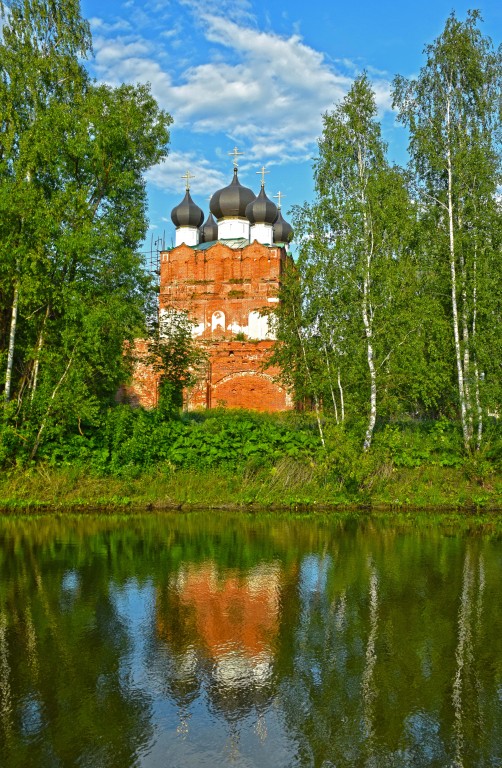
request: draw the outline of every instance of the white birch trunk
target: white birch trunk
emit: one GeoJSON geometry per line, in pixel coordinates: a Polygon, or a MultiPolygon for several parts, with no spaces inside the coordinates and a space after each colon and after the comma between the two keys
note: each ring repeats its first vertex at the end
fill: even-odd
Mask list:
{"type": "Polygon", "coordinates": [[[480,388],[479,384],[480,380],[477,361],[474,361],[475,392],[475,397],[477,416],[477,429],[476,450],[479,451],[481,447],[483,432],[483,416],[480,395],[480,388]]]}
{"type": "Polygon", "coordinates": [[[367,202],[365,196],[365,189],[366,181],[364,163],[360,146],[358,146],[358,157],[359,179],[361,186],[361,192],[360,199],[363,212],[364,232],[364,246],[366,259],[363,284],[362,317],[365,331],[367,346],[367,359],[370,376],[370,414],[363,446],[363,451],[368,451],[371,445],[376,418],[377,407],[376,403],[377,399],[376,370],[374,362],[373,339],[373,312],[371,304],[371,263],[374,249],[373,230],[372,226],[368,219],[367,202]]]}
{"type": "Polygon", "coordinates": [[[344,402],[343,387],[342,389],[340,370],[338,370],[338,385],[340,394],[341,414],[341,420],[344,424],[345,414],[344,402]]]}
{"type": "MultiPolygon", "coordinates": [[[[466,403],[468,428],[470,441],[472,441],[473,429],[473,417],[470,387],[470,356],[471,352],[470,337],[468,325],[468,307],[467,284],[467,273],[465,259],[460,251],[460,263],[462,282],[461,294],[462,300],[462,323],[463,349],[463,365],[464,391],[466,403]]],[[[459,217],[459,229],[463,226],[459,217]]]]}
{"type": "Polygon", "coordinates": [[[452,308],[452,316],[458,383],[462,428],[465,448],[469,451],[470,441],[467,413],[460,339],[457,299],[457,289],[455,244],[453,205],[453,179],[450,142],[450,102],[448,98],[446,107],[447,113],[447,130],[448,134],[447,157],[448,189],[448,202],[447,206],[448,212],[449,244],[452,308]]]}
{"type": "MultiPolygon", "coordinates": [[[[480,379],[476,354],[474,351],[474,358],[473,363],[474,371],[475,393],[475,399],[477,418],[477,431],[476,450],[480,451],[483,432],[483,418],[480,395],[480,379]]],[[[472,342],[474,350],[476,349],[477,297],[477,249],[475,245],[474,252],[473,275],[473,303],[472,338],[472,342]]]]}
{"type": "Polygon", "coordinates": [[[470,441],[472,440],[473,428],[473,417],[471,405],[470,376],[470,342],[468,324],[466,295],[463,296],[462,321],[463,343],[464,347],[463,360],[464,391],[466,403],[466,414],[470,441]]]}
{"type": "Polygon", "coordinates": [[[18,283],[16,279],[14,290],[9,338],[9,342],[6,373],[5,380],[5,386],[4,395],[5,403],[9,402],[11,395],[12,375],[15,345],[19,297],[19,292],[18,283]]]}
{"type": "Polygon", "coordinates": [[[330,366],[328,353],[326,345],[324,345],[326,360],[327,365],[328,377],[332,399],[334,409],[336,424],[339,424],[338,411],[335,394],[332,384],[331,379],[331,370],[330,366]]]}
{"type": "Polygon", "coordinates": [[[371,445],[376,418],[377,407],[376,402],[377,397],[376,374],[374,359],[372,340],[372,323],[371,312],[369,308],[369,257],[368,259],[368,268],[363,283],[363,295],[362,314],[367,342],[367,359],[370,376],[370,414],[363,447],[364,451],[368,451],[371,445]]]}

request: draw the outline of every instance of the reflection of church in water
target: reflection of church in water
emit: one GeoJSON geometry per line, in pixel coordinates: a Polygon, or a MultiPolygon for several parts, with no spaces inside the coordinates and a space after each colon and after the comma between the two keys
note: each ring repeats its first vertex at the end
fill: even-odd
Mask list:
{"type": "Polygon", "coordinates": [[[176,229],[175,246],[160,253],[160,316],[168,315],[169,311],[187,311],[194,324],[194,334],[208,350],[209,362],[204,379],[189,393],[186,407],[242,407],[263,410],[282,410],[292,407],[287,391],[275,381],[280,372],[276,367],[264,368],[274,346],[274,337],[270,322],[270,313],[277,307],[280,281],[288,259],[287,246],[292,237],[292,228],[283,218],[280,207],[281,193],[278,207],[266,196],[263,167],[261,188],[258,196],[239,182],[236,158],[239,153],[234,149],[234,177],[229,185],[213,194],[210,201],[210,212],[205,222],[203,211],[192,200],[189,187],[190,173],[186,175],[186,193],[182,202],[173,209],[171,216],[176,229]]]}

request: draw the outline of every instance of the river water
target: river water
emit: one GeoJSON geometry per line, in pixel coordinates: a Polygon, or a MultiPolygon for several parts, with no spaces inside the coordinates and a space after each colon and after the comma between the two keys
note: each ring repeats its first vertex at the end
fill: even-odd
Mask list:
{"type": "Polygon", "coordinates": [[[194,513],[157,515],[0,518],[0,767],[7,768],[78,766],[83,768],[302,767],[456,766],[502,766],[502,527],[440,524],[427,518],[388,520],[357,515],[302,518],[194,513]]]}

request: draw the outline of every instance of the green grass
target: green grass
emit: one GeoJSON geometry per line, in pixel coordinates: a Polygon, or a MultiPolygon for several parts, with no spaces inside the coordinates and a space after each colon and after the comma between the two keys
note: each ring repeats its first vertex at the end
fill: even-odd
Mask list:
{"type": "Polygon", "coordinates": [[[394,468],[378,474],[373,483],[351,492],[313,466],[290,459],[282,459],[270,468],[253,471],[231,472],[220,469],[195,470],[160,467],[127,477],[105,476],[92,473],[81,467],[50,467],[42,464],[28,470],[12,470],[3,474],[0,480],[0,507],[6,509],[49,508],[114,508],[137,507],[172,508],[281,508],[285,509],[308,508],[316,509],[343,506],[365,505],[381,509],[458,508],[501,509],[502,478],[496,475],[483,484],[468,478],[462,469],[447,467],[394,468]]]}

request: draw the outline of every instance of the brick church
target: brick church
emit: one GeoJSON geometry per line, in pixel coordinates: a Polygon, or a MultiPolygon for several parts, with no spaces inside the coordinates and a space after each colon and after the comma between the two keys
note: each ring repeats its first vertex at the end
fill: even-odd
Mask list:
{"type": "MultiPolygon", "coordinates": [[[[210,200],[210,213],[204,222],[204,212],[191,199],[188,172],[184,199],[172,210],[171,217],[176,229],[175,246],[160,253],[160,292],[159,305],[160,321],[174,311],[187,312],[194,325],[193,335],[205,349],[208,363],[196,386],[185,393],[185,409],[224,407],[276,411],[289,409],[293,405],[287,391],[277,380],[280,371],[275,367],[264,367],[274,347],[274,337],[269,316],[277,306],[280,281],[289,257],[287,247],[293,235],[292,228],[283,218],[280,205],[276,206],[265,194],[264,167],[259,195],[239,183],[236,150],[234,150],[234,171],[231,183],[213,194],[210,200]]],[[[152,389],[151,378],[138,366],[132,386],[141,405],[155,406],[156,394],[152,389]]]]}

